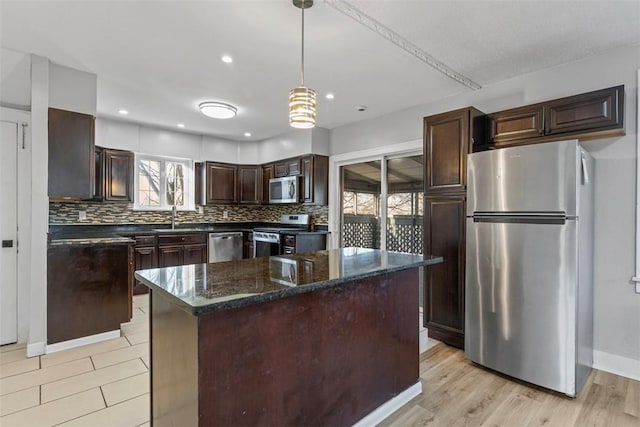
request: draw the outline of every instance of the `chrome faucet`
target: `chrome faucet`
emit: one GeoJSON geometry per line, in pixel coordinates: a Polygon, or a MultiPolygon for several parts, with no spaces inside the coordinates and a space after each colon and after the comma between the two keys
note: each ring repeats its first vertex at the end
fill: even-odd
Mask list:
{"type": "Polygon", "coordinates": [[[175,229],[175,221],[177,213],[177,209],[175,203],[172,207],[171,224],[171,228],[172,230],[175,229]]]}

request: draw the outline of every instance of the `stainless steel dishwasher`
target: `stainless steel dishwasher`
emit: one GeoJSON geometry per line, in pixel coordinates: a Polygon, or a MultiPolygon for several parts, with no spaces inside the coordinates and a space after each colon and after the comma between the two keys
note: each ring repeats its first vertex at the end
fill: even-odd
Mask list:
{"type": "Polygon", "coordinates": [[[210,233],[208,239],[208,263],[242,259],[243,236],[243,232],[220,232],[218,233],[210,233]]]}

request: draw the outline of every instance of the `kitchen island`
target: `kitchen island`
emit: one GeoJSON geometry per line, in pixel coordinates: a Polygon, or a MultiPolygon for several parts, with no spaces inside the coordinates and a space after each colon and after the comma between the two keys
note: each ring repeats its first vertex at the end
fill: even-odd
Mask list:
{"type": "Polygon", "coordinates": [[[311,253],[136,271],[136,278],[150,287],[151,419],[154,425],[333,425],[353,425],[398,396],[407,400],[420,393],[418,327],[418,269],[423,266],[442,262],[442,258],[358,248],[344,248],[311,253]]]}

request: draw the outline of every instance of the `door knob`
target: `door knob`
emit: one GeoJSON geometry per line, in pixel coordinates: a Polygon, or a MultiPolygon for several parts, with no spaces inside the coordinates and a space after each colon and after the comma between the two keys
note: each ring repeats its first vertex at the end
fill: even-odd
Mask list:
{"type": "Polygon", "coordinates": [[[13,247],[13,240],[2,240],[2,248],[9,248],[13,247]]]}

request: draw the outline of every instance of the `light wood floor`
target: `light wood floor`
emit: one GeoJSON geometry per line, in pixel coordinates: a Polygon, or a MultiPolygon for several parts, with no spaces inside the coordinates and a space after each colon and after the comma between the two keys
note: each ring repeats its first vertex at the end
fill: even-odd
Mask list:
{"type": "Polygon", "coordinates": [[[640,382],[597,370],[592,371],[587,383],[577,398],[571,398],[511,379],[480,367],[465,359],[463,351],[439,344],[421,355],[420,376],[424,392],[384,421],[381,426],[405,427],[410,426],[582,426],[640,427],[640,382]]]}
{"type": "MultiPolygon", "coordinates": [[[[27,359],[24,345],[0,346],[0,426],[47,426],[60,425],[128,427],[149,425],[149,401],[148,298],[134,296],[134,319],[122,327],[122,337],[65,351],[27,359]]],[[[383,422],[382,426],[406,427],[417,426],[538,426],[640,426],[640,382],[599,371],[593,372],[585,388],[577,399],[571,399],[515,381],[476,366],[465,360],[462,351],[439,344],[421,355],[420,371],[424,392],[383,422]]]]}

